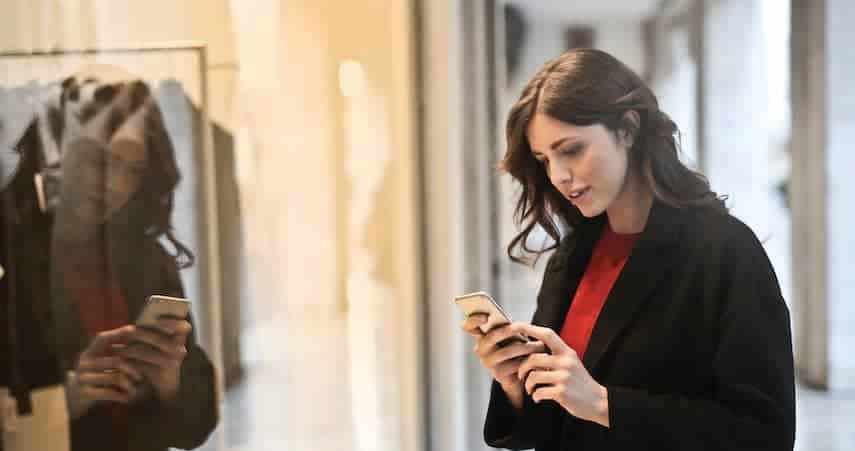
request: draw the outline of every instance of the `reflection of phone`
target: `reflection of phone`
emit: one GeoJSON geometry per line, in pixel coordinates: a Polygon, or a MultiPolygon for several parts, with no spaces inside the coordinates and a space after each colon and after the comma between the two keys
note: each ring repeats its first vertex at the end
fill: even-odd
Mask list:
{"type": "Polygon", "coordinates": [[[158,295],[151,295],[137,318],[135,324],[139,326],[150,327],[157,327],[157,320],[161,317],[170,317],[180,319],[184,319],[188,317],[190,310],[190,303],[187,299],[158,295]]]}
{"type": "MultiPolygon", "coordinates": [[[[511,323],[511,319],[489,294],[482,292],[475,292],[455,297],[455,302],[461,309],[466,317],[476,314],[487,314],[487,321],[480,326],[482,332],[486,333],[496,327],[511,323]]],[[[523,341],[527,341],[525,337],[521,335],[518,337],[523,341]]]]}

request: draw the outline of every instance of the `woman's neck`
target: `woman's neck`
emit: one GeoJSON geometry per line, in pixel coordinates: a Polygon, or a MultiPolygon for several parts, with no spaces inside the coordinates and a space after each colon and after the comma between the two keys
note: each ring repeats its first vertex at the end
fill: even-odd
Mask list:
{"type": "Polygon", "coordinates": [[[640,233],[644,230],[653,202],[653,193],[636,177],[629,176],[621,192],[606,211],[609,223],[614,232],[620,234],[631,234],[640,233]]]}

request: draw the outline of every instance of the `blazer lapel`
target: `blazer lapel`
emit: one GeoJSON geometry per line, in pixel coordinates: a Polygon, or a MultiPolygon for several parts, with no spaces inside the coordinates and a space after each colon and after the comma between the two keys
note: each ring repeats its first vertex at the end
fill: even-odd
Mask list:
{"type": "Polygon", "coordinates": [[[612,288],[592,332],[583,362],[588,371],[593,373],[617,336],[625,329],[648,298],[651,292],[669,271],[670,267],[675,263],[678,247],[677,235],[680,231],[681,219],[680,211],[654,200],[645,229],[612,288]]]}

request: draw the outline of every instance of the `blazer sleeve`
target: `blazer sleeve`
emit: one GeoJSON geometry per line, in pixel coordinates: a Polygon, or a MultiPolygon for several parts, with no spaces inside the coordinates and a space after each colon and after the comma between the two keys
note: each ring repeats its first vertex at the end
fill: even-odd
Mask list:
{"type": "Polygon", "coordinates": [[[727,240],[722,250],[721,313],[718,317],[717,347],[712,365],[715,384],[710,399],[696,399],[675,394],[653,393],[638,388],[607,386],[609,407],[610,435],[619,441],[636,447],[667,450],[688,449],[702,451],[725,450],[793,450],[795,434],[795,386],[789,312],[782,297],[773,269],[760,243],[747,226],[741,225],[727,240]]]}
{"type": "MultiPolygon", "coordinates": [[[[176,398],[168,404],[161,403],[155,396],[133,407],[129,421],[130,443],[146,443],[151,445],[151,449],[163,449],[168,448],[192,449],[203,445],[217,424],[219,417],[214,368],[204,351],[196,341],[194,324],[194,332],[190,334],[186,345],[188,353],[181,367],[181,381],[176,398]]],[[[167,266],[165,270],[168,283],[167,292],[182,296],[183,289],[174,266],[167,266]]]]}
{"type": "MultiPolygon", "coordinates": [[[[555,436],[550,431],[554,430],[556,418],[562,418],[555,413],[560,407],[555,403],[548,401],[536,404],[528,393],[524,393],[524,400],[523,407],[518,410],[512,404],[499,383],[493,379],[484,429],[485,442],[492,447],[518,450],[523,449],[529,449],[543,445],[545,440],[550,440],[555,436]]],[[[543,316],[543,309],[539,296],[538,303],[532,323],[539,324],[538,319],[543,316]]],[[[546,265],[544,280],[552,273],[552,269],[555,259],[555,253],[546,265]]]]}

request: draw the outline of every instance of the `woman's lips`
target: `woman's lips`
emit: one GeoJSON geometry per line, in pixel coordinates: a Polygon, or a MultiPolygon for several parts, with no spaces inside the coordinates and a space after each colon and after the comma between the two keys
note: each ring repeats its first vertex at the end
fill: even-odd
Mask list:
{"type": "Polygon", "coordinates": [[[567,197],[573,204],[577,206],[581,204],[587,203],[590,199],[590,194],[591,190],[589,186],[579,191],[573,191],[579,194],[575,197],[569,194],[567,197]]]}

